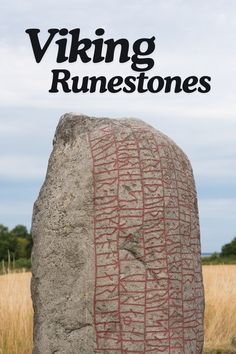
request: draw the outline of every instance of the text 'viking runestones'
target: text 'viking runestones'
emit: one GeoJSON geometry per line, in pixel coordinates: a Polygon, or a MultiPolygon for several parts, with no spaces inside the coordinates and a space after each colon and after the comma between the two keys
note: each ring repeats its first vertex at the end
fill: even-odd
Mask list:
{"type": "Polygon", "coordinates": [[[67,114],[62,117],[56,130],[53,150],[49,162],[46,178],[34,207],[32,230],[34,243],[32,259],[33,263],[32,295],[35,314],[34,321],[34,354],[127,354],[131,353],[156,354],[202,354],[204,300],[200,256],[199,226],[196,191],[191,166],[185,154],[171,139],[138,119],[118,119],[96,118],[73,114],[67,114]]]}

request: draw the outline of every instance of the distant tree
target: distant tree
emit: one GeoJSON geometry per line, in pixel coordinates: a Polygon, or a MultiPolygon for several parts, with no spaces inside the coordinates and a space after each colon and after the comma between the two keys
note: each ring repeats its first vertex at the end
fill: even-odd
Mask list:
{"type": "Polygon", "coordinates": [[[229,243],[224,245],[221,250],[220,256],[224,257],[235,255],[236,257],[236,237],[229,243]]]}
{"type": "Polygon", "coordinates": [[[0,225],[0,260],[7,260],[7,255],[9,247],[8,230],[8,228],[1,224],[0,225]]]}
{"type": "Polygon", "coordinates": [[[16,259],[21,258],[29,258],[31,257],[32,245],[32,238],[31,233],[28,232],[27,228],[23,225],[17,225],[11,230],[11,234],[15,236],[17,239],[17,244],[15,256],[16,259]]]}
{"type": "Polygon", "coordinates": [[[7,232],[9,232],[7,227],[6,227],[2,224],[0,224],[0,238],[5,235],[9,233],[7,232]]]}
{"type": "Polygon", "coordinates": [[[11,233],[12,233],[17,237],[25,238],[27,239],[29,238],[29,234],[27,228],[23,225],[18,225],[14,227],[11,231],[11,233]]]}
{"type": "Polygon", "coordinates": [[[17,237],[16,242],[17,240],[17,243],[15,253],[15,259],[24,258],[30,258],[30,255],[27,249],[27,248],[29,244],[29,240],[28,240],[25,238],[21,237],[17,237]]]}
{"type": "Polygon", "coordinates": [[[211,254],[210,259],[213,260],[217,260],[219,258],[219,254],[216,252],[215,252],[211,254]]]}
{"type": "Polygon", "coordinates": [[[4,260],[7,261],[10,254],[11,259],[28,259],[31,257],[32,243],[32,236],[24,225],[16,225],[13,229],[9,231],[7,227],[1,224],[0,225],[0,261],[4,260]]]}
{"type": "Polygon", "coordinates": [[[0,260],[6,260],[7,262],[8,256],[8,252],[12,258],[15,254],[15,253],[17,246],[17,240],[15,235],[10,232],[9,232],[8,228],[1,224],[0,227],[0,260]]]}

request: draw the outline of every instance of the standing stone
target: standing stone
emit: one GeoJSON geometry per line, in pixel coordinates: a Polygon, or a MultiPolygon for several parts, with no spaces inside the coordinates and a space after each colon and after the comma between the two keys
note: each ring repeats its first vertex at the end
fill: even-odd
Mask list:
{"type": "Polygon", "coordinates": [[[197,354],[202,353],[204,300],[200,256],[199,226],[196,194],[191,165],[182,150],[169,138],[142,121],[135,119],[120,119],[94,118],[81,115],[67,114],[61,118],[55,134],[53,151],[50,158],[46,178],[34,207],[32,230],[34,243],[32,259],[33,263],[32,294],[34,309],[34,354],[88,354],[97,353],[110,354],[146,353],[197,354]]]}

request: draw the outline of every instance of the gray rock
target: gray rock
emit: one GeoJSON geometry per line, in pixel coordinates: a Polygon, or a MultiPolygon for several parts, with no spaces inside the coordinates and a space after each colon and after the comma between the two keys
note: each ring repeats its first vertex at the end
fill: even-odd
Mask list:
{"type": "Polygon", "coordinates": [[[142,121],[135,119],[121,119],[95,118],[73,114],[67,114],[62,117],[56,130],[53,150],[49,162],[46,178],[34,207],[32,227],[33,241],[32,295],[34,310],[34,354],[83,354],[102,353],[106,354],[143,353],[202,354],[204,300],[200,256],[199,226],[196,194],[191,165],[182,150],[169,138],[142,121]]]}

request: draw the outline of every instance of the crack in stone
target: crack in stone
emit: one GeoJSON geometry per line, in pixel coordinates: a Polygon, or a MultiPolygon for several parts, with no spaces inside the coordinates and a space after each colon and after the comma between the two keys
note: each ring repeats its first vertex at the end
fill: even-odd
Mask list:
{"type": "Polygon", "coordinates": [[[71,334],[73,332],[81,330],[83,328],[88,327],[93,325],[90,323],[80,323],[78,327],[72,328],[67,328],[65,329],[67,334],[71,334]]]}
{"type": "Polygon", "coordinates": [[[145,261],[145,260],[141,259],[143,258],[137,254],[134,250],[131,250],[129,249],[124,246],[119,248],[122,250],[125,250],[133,255],[135,259],[139,261],[143,264],[147,271],[149,271],[158,282],[159,280],[159,279],[155,272],[149,267],[145,261]]]}
{"type": "Polygon", "coordinates": [[[125,250],[133,255],[135,259],[142,263],[145,267],[146,269],[147,267],[147,265],[145,261],[143,260],[141,255],[137,255],[139,254],[134,250],[132,250],[128,248],[125,246],[121,247],[120,246],[120,250],[125,250]]]}

